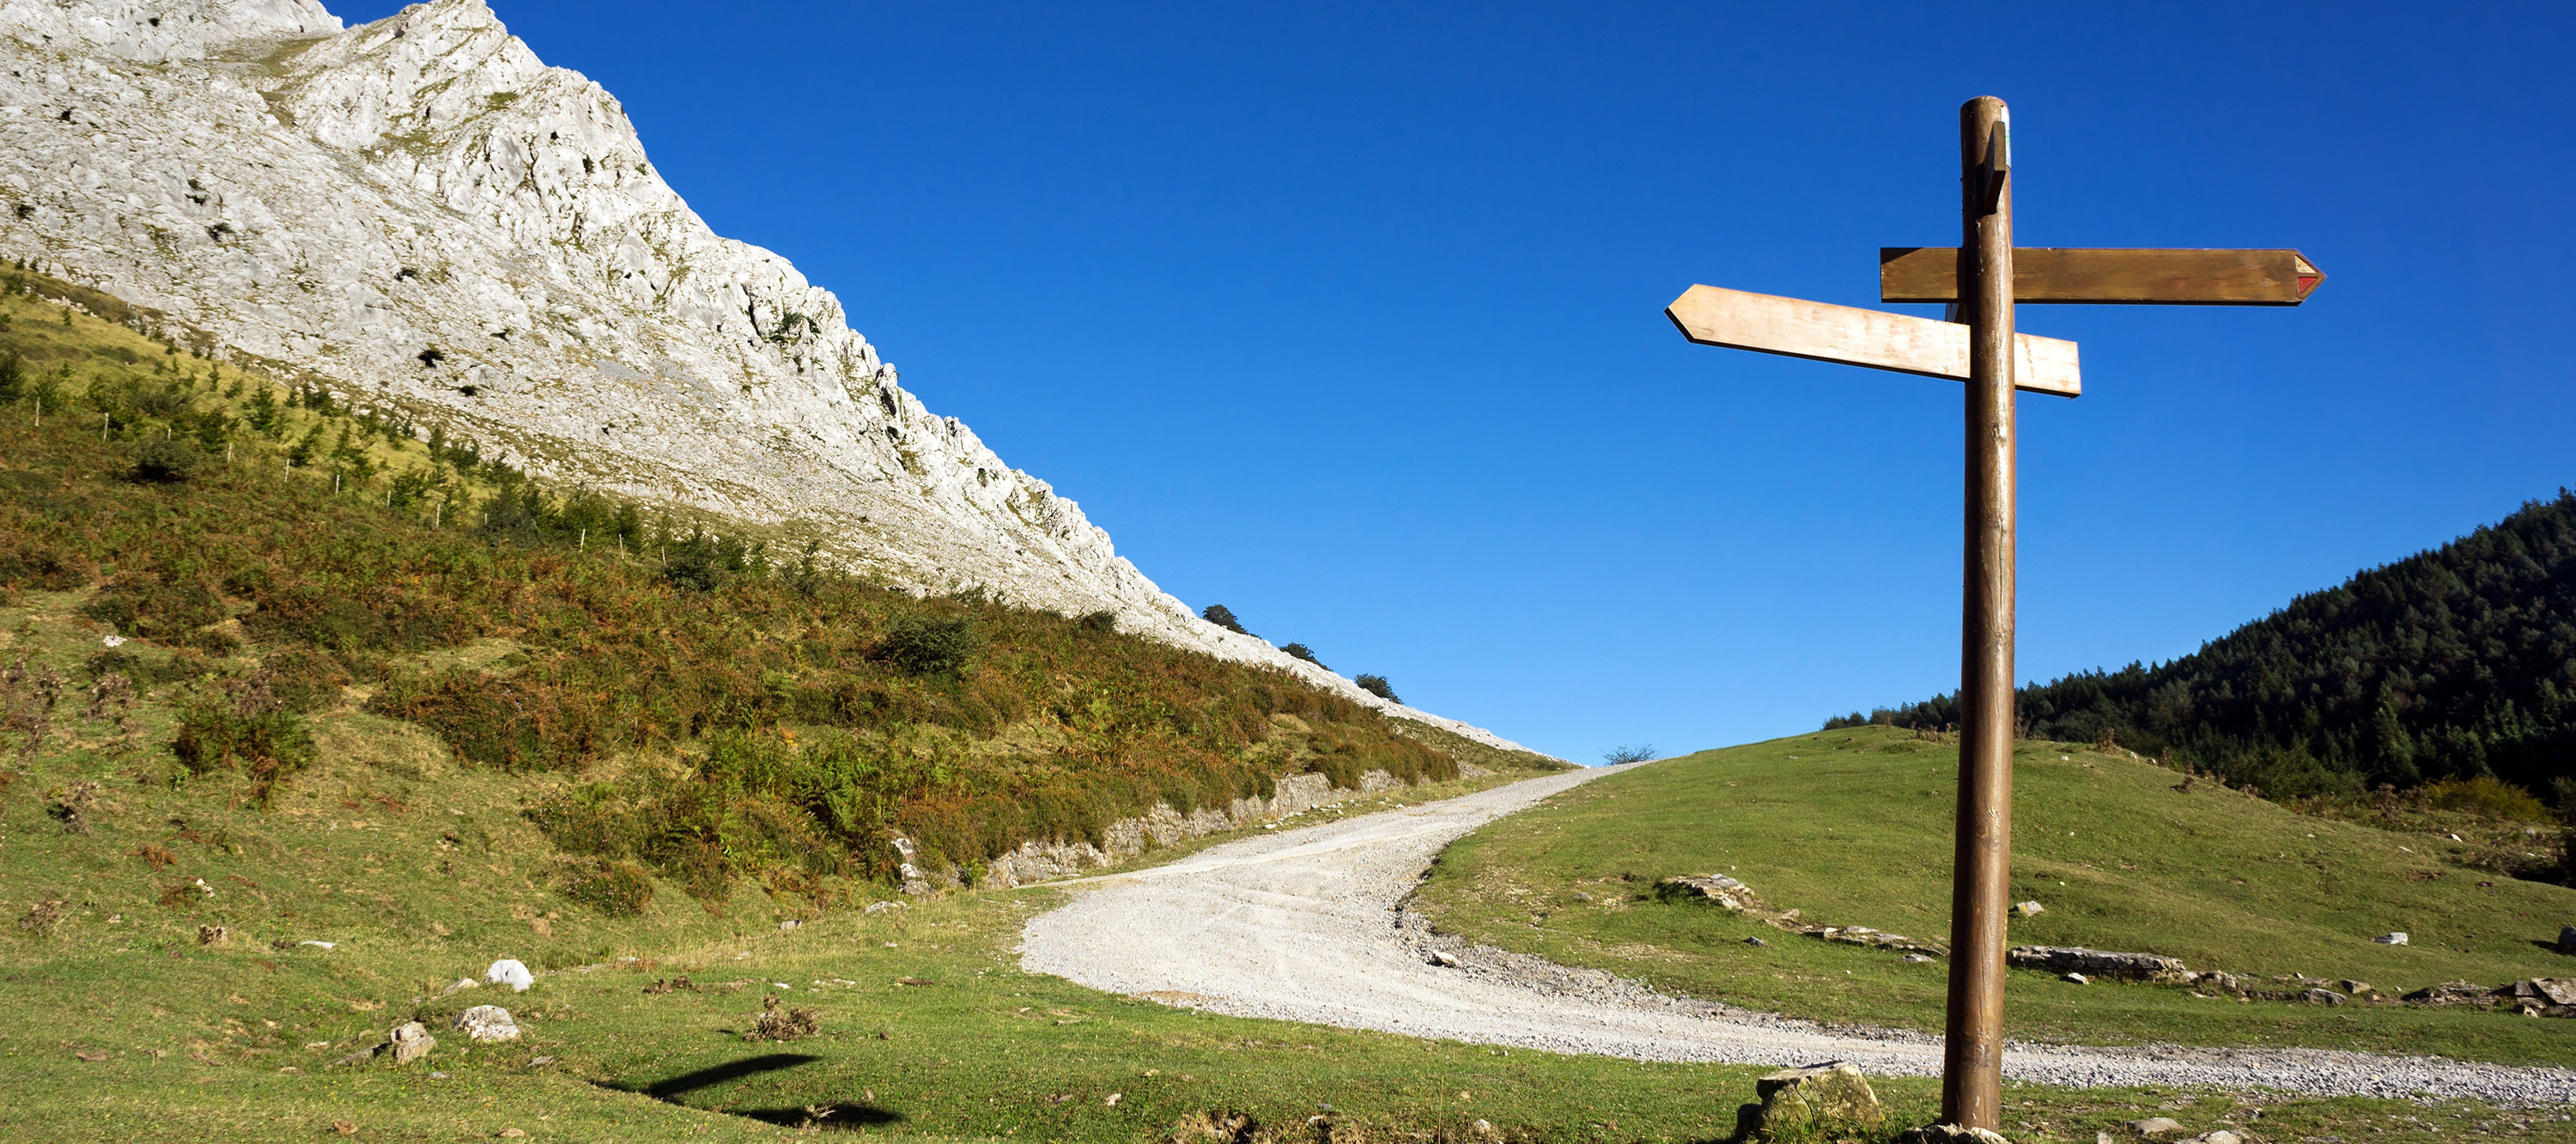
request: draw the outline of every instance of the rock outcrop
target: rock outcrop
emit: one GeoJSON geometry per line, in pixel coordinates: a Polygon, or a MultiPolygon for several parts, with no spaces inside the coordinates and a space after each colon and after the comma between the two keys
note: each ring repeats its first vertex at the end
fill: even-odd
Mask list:
{"type": "Polygon", "coordinates": [[[213,356],[252,356],[485,448],[540,476],[721,517],[817,544],[828,558],[921,592],[982,590],[1019,604],[1075,614],[1112,610],[1123,629],[1234,660],[1268,664],[1367,704],[1502,748],[1515,746],[1473,727],[1394,704],[1255,638],[1209,625],[1116,554],[1108,536],[1045,482],[1008,466],[957,419],[932,414],[848,321],[838,300],[774,253],[715,235],[655,170],[616,98],[577,72],[546,66],[478,0],[435,0],[353,29],[310,0],[0,0],[0,254],[148,309],[167,334],[213,356]]]}

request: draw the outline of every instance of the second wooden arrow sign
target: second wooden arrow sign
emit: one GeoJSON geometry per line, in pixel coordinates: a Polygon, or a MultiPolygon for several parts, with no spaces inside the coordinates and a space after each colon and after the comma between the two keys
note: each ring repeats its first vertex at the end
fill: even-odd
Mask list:
{"type": "MultiPolygon", "coordinates": [[[[2293,249],[2172,249],[2014,248],[2013,256],[2016,303],[2120,303],[2296,306],[2303,302],[2326,275],[2293,249]]],[[[1957,302],[1957,248],[1881,248],[1882,302],[1957,302]]]]}

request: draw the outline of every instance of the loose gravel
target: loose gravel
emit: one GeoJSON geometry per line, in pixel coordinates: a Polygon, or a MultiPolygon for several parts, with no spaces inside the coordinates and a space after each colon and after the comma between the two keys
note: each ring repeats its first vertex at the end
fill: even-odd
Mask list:
{"type": "MultiPolygon", "coordinates": [[[[1508,1047],[1658,1061],[1793,1065],[1837,1058],[1881,1074],[1938,1075],[1941,1039],[1919,1032],[1821,1024],[1668,995],[1604,971],[1572,968],[1435,934],[1401,907],[1444,845],[1489,821],[1581,783],[1629,768],[1606,767],[1537,778],[1450,800],[1343,819],[1224,844],[1172,865],[1056,883],[1086,889],[1067,905],[1031,920],[1023,932],[1023,967],[1096,988],[1230,1015],[1306,1022],[1508,1047]]],[[[2576,1103],[2576,1071],[2308,1049],[2223,1049],[2163,1046],[2105,1048],[2013,1042],[2004,1056],[2005,1073],[2015,1079],[2070,1086],[2178,1086],[2400,1098],[2474,1098],[2513,1106],[2576,1103]]]]}

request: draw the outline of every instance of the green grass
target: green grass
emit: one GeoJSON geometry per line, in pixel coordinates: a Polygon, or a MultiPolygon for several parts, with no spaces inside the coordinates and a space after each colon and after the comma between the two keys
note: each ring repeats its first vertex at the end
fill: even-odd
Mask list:
{"type": "MultiPolygon", "coordinates": [[[[1798,936],[1708,906],[1657,901],[1649,891],[1659,876],[1724,872],[1749,884],[1775,909],[1797,908],[1809,924],[1856,925],[1947,943],[1956,749],[1890,729],[1858,727],[1696,754],[1585,785],[1532,812],[1498,821],[1449,848],[1416,900],[1440,926],[1504,947],[1628,974],[1692,995],[1828,1021],[1938,1030],[1947,967],[1798,936]]],[[[2452,864],[2475,849],[2432,834],[2410,835],[2306,816],[2205,782],[2178,793],[2179,774],[2144,762],[2063,744],[2024,743],[2016,751],[2013,900],[2039,900],[2047,912],[2012,922],[2010,942],[2164,953],[2200,970],[2361,980],[2391,994],[2462,977],[2488,985],[2532,976],[2576,976],[2576,959],[2545,948],[2576,915],[2576,891],[2452,864]],[[2412,944],[2394,948],[2370,940],[2391,930],[2410,932],[2412,944]]],[[[2355,1004],[2338,1008],[2202,997],[2185,987],[2068,983],[2041,972],[2011,973],[2006,1025],[2013,1036],[2087,1043],[2277,1044],[2441,1054],[2502,1062],[2563,1065],[2576,1060],[2576,1021],[2536,1020],[2480,1009],[2355,1004]]]]}
{"type": "MultiPolygon", "coordinates": [[[[1135,1141],[1165,1139],[1208,1116],[1250,1115],[1264,1140],[1469,1140],[1480,1118],[1514,1141],[1694,1141],[1726,1138],[1760,1068],[1640,1064],[1221,1017],[1111,996],[1019,971],[1011,948],[1021,922],[1057,899],[1050,891],[966,895],[874,915],[834,914],[789,932],[660,918],[656,930],[592,933],[609,949],[654,959],[547,976],[525,995],[485,987],[436,1000],[429,988],[524,946],[490,933],[441,937],[412,930],[343,931],[340,949],[195,948],[165,923],[121,931],[87,917],[40,943],[11,938],[0,983],[0,1064],[13,1096],[0,1104],[0,1134],[41,1140],[309,1140],[345,1120],[364,1141],[488,1139],[513,1126],[537,1140],[770,1140],[830,1138],[833,1123],[899,1139],[1135,1141]],[[329,1068],[327,1062],[415,1016],[435,1025],[480,1002],[508,1006],[527,1030],[522,1043],[470,1048],[451,1035],[420,1065],[329,1068]],[[819,1012],[822,1033],[793,1043],[748,1043],[739,1036],[769,992],[819,1012]],[[682,973],[703,988],[652,995],[641,987],[682,973]],[[836,1110],[823,1131],[805,1127],[810,1108],[836,1110]]],[[[2077,1091],[2011,1085],[2009,1127],[2017,1140],[2080,1140],[2144,1115],[2170,1114],[2195,1130],[2250,1125],[2282,1140],[2327,1133],[2429,1141],[2478,1123],[2531,1125],[2533,1139],[2576,1140],[2562,1113],[2367,1100],[2240,1099],[2152,1089],[2077,1091]]],[[[1931,1119],[1938,1086],[1918,1077],[1875,1081],[1897,1126],[1931,1119]]]]}
{"type": "MultiPolygon", "coordinates": [[[[860,914],[891,891],[861,868],[816,877],[793,848],[761,849],[810,825],[773,793],[740,789],[707,812],[725,879],[665,879],[639,913],[610,917],[567,894],[595,861],[540,827],[569,798],[618,808],[622,790],[703,776],[718,734],[756,735],[760,766],[776,769],[826,732],[908,739],[952,767],[905,803],[920,825],[1001,820],[976,808],[1112,792],[1010,822],[1093,821],[1125,804],[1259,768],[1350,774],[1364,760],[1431,750],[1504,773],[1384,793],[1370,805],[1464,793],[1541,764],[1292,695],[1281,682],[1001,604],[739,578],[706,592],[673,588],[654,563],[567,534],[499,541],[475,531],[475,507],[508,486],[401,438],[359,438],[348,414],[292,410],[274,437],[228,430],[236,459],[169,486],[127,480],[123,466],[138,444],[230,412],[285,375],[210,367],[115,323],[139,317],[58,282],[39,285],[114,321],[0,295],[0,342],[41,378],[66,378],[38,430],[31,402],[0,407],[0,668],[0,1022],[0,1138],[56,1140],[309,1140],[465,1140],[516,1128],[539,1140],[799,1140],[845,1126],[900,1139],[1159,1140],[1229,1111],[1254,1117],[1260,1140],[1464,1140],[1478,1118],[1528,1141],[1701,1140],[1726,1136],[1758,1070],[1577,1058],[1208,1016],[1018,973],[1016,932],[1052,892],[978,893],[860,914]],[[182,777],[170,747],[190,701],[232,696],[300,659],[313,759],[264,794],[239,770],[182,777]],[[483,765],[433,728],[483,731],[423,698],[422,680],[449,680],[447,693],[669,713],[675,687],[693,688],[682,726],[588,747],[543,719],[516,727],[558,766],[483,765]],[[130,641],[122,664],[97,664],[101,581],[140,572],[213,591],[222,618],[130,641]],[[452,1035],[420,1066],[326,1067],[407,1018],[434,1024],[485,1000],[508,1005],[529,1030],[524,1043],[473,1049],[452,1035]],[[906,678],[866,654],[875,633],[916,615],[974,616],[986,640],[971,678],[906,678]],[[822,1035],[788,1045],[746,1043],[739,1034],[775,981],[822,1015],[822,1035]],[[358,442],[375,483],[283,470],[276,453],[316,429],[358,442]],[[437,992],[504,955],[555,971],[527,995],[437,992]],[[90,690],[112,670],[137,680],[134,702],[90,711],[90,690]],[[437,477],[435,502],[392,495],[402,474],[437,477]],[[685,972],[710,990],[645,995],[643,983],[685,972]],[[826,684],[882,706],[809,705],[826,684]],[[807,1107],[842,1111],[809,1129],[807,1107]]],[[[2143,1089],[2079,1093],[2016,1085],[2017,1136],[2073,1140],[2157,1109],[2198,1127],[2255,1123],[2256,1103],[2143,1089]]],[[[2467,1104],[2265,1100],[2260,1124],[2291,1136],[2531,1122],[2538,1138],[2576,1139],[2563,1121],[2467,1104]]],[[[1931,1081],[1883,1082],[1897,1125],[1931,1118],[1931,1081]]],[[[1012,840],[957,833],[960,858],[1012,840]]]]}

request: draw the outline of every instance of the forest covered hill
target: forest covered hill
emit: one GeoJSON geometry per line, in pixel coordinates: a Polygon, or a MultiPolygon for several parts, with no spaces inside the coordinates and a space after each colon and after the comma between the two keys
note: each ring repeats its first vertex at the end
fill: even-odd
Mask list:
{"type": "MultiPolygon", "coordinates": [[[[2576,495],[2562,489],[2554,499],[2530,502],[2512,515],[2441,547],[2355,575],[2338,586],[2307,594],[2173,662],[2078,673],[2020,689],[2016,703],[2024,737],[2117,744],[2283,798],[2360,793],[2384,785],[2402,789],[2449,780],[2491,778],[2548,796],[2564,814],[2576,809],[2576,495]]],[[[1938,730],[1959,722],[1955,694],[1830,720],[1828,728],[1870,723],[1938,730]]]]}

